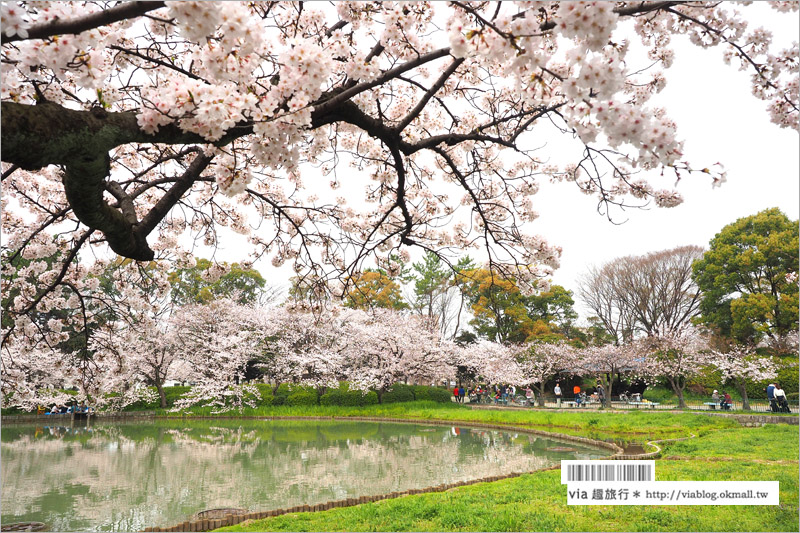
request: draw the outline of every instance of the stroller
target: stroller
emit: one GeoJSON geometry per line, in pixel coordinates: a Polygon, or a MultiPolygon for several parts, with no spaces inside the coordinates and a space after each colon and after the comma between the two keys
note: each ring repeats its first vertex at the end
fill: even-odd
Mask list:
{"type": "Polygon", "coordinates": [[[785,396],[781,396],[777,398],[776,397],[776,401],[778,406],[778,412],[785,413],[790,413],[791,411],[789,407],[788,402],[785,396]]]}

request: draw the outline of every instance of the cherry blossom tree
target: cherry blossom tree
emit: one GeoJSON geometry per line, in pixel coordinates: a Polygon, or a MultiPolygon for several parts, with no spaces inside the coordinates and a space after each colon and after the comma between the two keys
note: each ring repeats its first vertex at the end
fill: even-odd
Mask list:
{"type": "Polygon", "coordinates": [[[757,357],[754,350],[742,345],[735,345],[725,352],[712,351],[710,355],[713,365],[721,371],[723,380],[732,382],[741,396],[744,410],[751,410],[747,394],[746,386],[748,382],[758,382],[777,378],[777,367],[769,357],[757,357]]]}
{"type": "Polygon", "coordinates": [[[576,355],[576,350],[565,343],[539,343],[530,345],[529,349],[520,353],[517,359],[522,375],[520,383],[529,384],[533,387],[538,397],[538,403],[539,407],[544,407],[544,389],[546,382],[561,372],[570,368],[576,355]]]}
{"type": "Polygon", "coordinates": [[[51,403],[44,396],[59,395],[58,389],[73,387],[79,390],[77,400],[86,400],[97,406],[110,402],[118,406],[138,400],[143,393],[130,386],[140,381],[120,379],[122,375],[129,376],[125,353],[111,350],[97,353],[105,333],[122,334],[142,319],[158,317],[162,312],[169,285],[163,272],[147,264],[118,259],[98,261],[90,267],[80,264],[73,271],[73,277],[63,279],[58,289],[46,297],[37,291],[40,278],[55,274],[42,268],[59,249],[53,245],[45,259],[24,261],[25,267],[16,271],[12,294],[15,300],[32,296],[38,303],[34,310],[4,325],[2,392],[4,397],[13,396],[15,404],[28,405],[32,402],[51,403]]]}
{"type": "MultiPolygon", "coordinates": [[[[673,35],[685,35],[699,47],[722,46],[727,59],[750,72],[754,96],[765,101],[771,118],[780,127],[798,129],[798,47],[776,51],[769,31],[748,28],[745,5],[711,2],[384,3],[339,2],[333,6],[294,2],[15,2],[2,2],[2,215],[4,277],[23,286],[6,311],[11,323],[2,331],[2,342],[39,343],[59,327],[43,328],[30,317],[43,308],[62,308],[79,326],[94,295],[85,257],[107,258],[109,251],[137,261],[152,261],[161,272],[191,266],[194,242],[214,247],[229,230],[247,236],[253,261],[268,257],[275,266],[290,263],[300,278],[320,287],[311,293],[345,295],[354,276],[371,261],[391,274],[395,255],[407,262],[409,246],[436,253],[446,261],[471,248],[481,249],[489,269],[531,291],[558,266],[561,249],[522,226],[537,217],[533,200],[542,178],[570,183],[605,206],[678,205],[682,197],[670,184],[689,173],[707,174],[715,185],[725,181],[724,171],[705,162],[686,161],[677,125],[648,99],[667,83],[665,70],[677,59],[670,46],[673,35]],[[534,147],[553,134],[575,137],[577,147],[568,164],[551,164],[534,147]],[[29,266],[40,274],[31,282],[12,271],[29,266]],[[361,199],[336,191],[341,185],[366,191],[361,199]],[[649,63],[637,64],[635,51],[649,63]]],[[[772,2],[773,7],[793,17],[797,2],[772,2]]],[[[7,351],[2,374],[11,373],[17,351],[7,351]]]]}
{"type": "Polygon", "coordinates": [[[587,346],[577,351],[572,361],[572,374],[586,376],[596,376],[604,387],[607,406],[611,401],[614,377],[624,375],[641,376],[643,372],[644,357],[631,343],[616,346],[611,344],[599,346],[587,346]]]}
{"type": "Polygon", "coordinates": [[[438,328],[434,321],[418,316],[405,316],[391,310],[379,309],[373,313],[354,311],[348,316],[347,345],[344,357],[343,372],[353,389],[362,390],[375,389],[381,401],[384,394],[397,382],[413,380],[420,382],[434,382],[456,373],[451,363],[453,351],[457,349],[456,344],[440,340],[438,328]]]}
{"type": "Polygon", "coordinates": [[[51,356],[48,349],[37,346],[31,346],[21,342],[10,341],[5,343],[0,351],[0,357],[3,367],[2,407],[7,408],[13,406],[26,410],[34,410],[39,406],[64,405],[75,399],[62,390],[65,378],[63,373],[64,363],[55,366],[58,358],[51,356]]]}
{"type": "Polygon", "coordinates": [[[181,346],[173,329],[169,328],[167,322],[144,316],[120,331],[120,324],[114,323],[106,326],[97,334],[93,336],[92,343],[95,350],[95,357],[118,361],[118,366],[111,374],[114,378],[112,383],[107,383],[105,387],[119,395],[115,395],[117,407],[121,407],[138,399],[140,395],[138,388],[147,385],[156,387],[161,409],[167,407],[166,395],[164,385],[174,369],[173,364],[178,356],[181,346]]]}
{"type": "Polygon", "coordinates": [[[643,373],[652,377],[663,378],[668,382],[678,398],[678,408],[686,408],[683,392],[689,379],[699,376],[712,362],[708,348],[708,342],[696,328],[688,327],[665,335],[642,338],[635,343],[632,348],[644,357],[643,373]]]}
{"type": "Polygon", "coordinates": [[[342,367],[344,354],[350,338],[346,317],[354,313],[349,310],[336,307],[322,310],[316,313],[293,306],[271,308],[263,313],[257,320],[259,333],[264,339],[264,354],[259,360],[258,365],[277,387],[281,383],[300,383],[317,387],[333,386],[338,385],[337,380],[344,379],[342,367]]]}
{"type": "Polygon", "coordinates": [[[507,345],[490,341],[483,340],[463,347],[460,356],[459,364],[468,367],[488,383],[498,384],[502,383],[521,384],[525,381],[518,360],[518,355],[521,350],[520,346],[507,345]]]}
{"type": "Polygon", "coordinates": [[[253,401],[261,398],[258,389],[252,384],[243,382],[248,360],[262,348],[263,338],[253,319],[254,313],[252,307],[240,304],[230,298],[222,298],[204,305],[187,305],[177,310],[170,319],[180,348],[175,357],[183,362],[184,378],[194,382],[192,389],[175,403],[175,408],[179,409],[199,402],[220,411],[236,408],[241,410],[246,405],[254,406],[253,401]]]}

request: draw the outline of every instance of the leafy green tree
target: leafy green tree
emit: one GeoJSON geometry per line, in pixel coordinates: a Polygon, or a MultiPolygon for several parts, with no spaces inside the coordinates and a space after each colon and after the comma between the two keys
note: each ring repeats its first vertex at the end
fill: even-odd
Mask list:
{"type": "Polygon", "coordinates": [[[559,334],[566,338],[572,338],[574,331],[574,324],[578,317],[578,313],[574,309],[574,301],[572,292],[559,285],[552,285],[550,290],[527,297],[525,303],[529,317],[535,321],[541,321],[547,326],[551,334],[559,334]]]}
{"type": "Polygon", "coordinates": [[[459,275],[466,270],[474,269],[475,265],[469,257],[463,257],[454,265],[447,265],[435,254],[428,251],[422,261],[413,264],[412,268],[415,273],[410,277],[413,282],[414,294],[411,308],[417,313],[435,320],[443,337],[454,338],[458,335],[461,323],[461,316],[466,302],[465,287],[459,275]]]}
{"type": "Polygon", "coordinates": [[[777,342],[798,328],[798,222],[791,220],[776,207],[739,220],[726,226],[712,239],[709,250],[693,266],[695,281],[703,293],[698,322],[714,327],[723,335],[731,336],[742,342],[756,342],[765,336],[777,342]]]}
{"type": "Polygon", "coordinates": [[[461,327],[461,319],[464,310],[469,301],[468,295],[468,291],[471,285],[465,274],[476,269],[478,267],[469,256],[464,256],[458,260],[457,264],[453,266],[454,274],[451,279],[451,284],[458,290],[459,298],[456,319],[452,334],[453,341],[466,335],[466,338],[478,339],[474,334],[475,333],[463,331],[461,327]]]}
{"type": "Polygon", "coordinates": [[[171,298],[173,303],[177,305],[184,305],[192,303],[207,303],[221,297],[231,297],[235,295],[239,304],[247,304],[256,302],[265,286],[265,280],[257,270],[242,267],[239,263],[234,263],[230,266],[226,263],[215,265],[208,259],[198,258],[194,267],[176,269],[170,273],[169,278],[171,285],[171,298]],[[217,277],[212,271],[217,268],[221,268],[228,272],[217,277]]]}
{"type": "Polygon", "coordinates": [[[399,284],[382,269],[368,269],[363,272],[355,275],[350,278],[351,285],[344,298],[344,305],[349,308],[358,309],[387,308],[397,310],[409,309],[409,305],[404,301],[399,284]]]}
{"type": "Polygon", "coordinates": [[[534,332],[534,321],[528,316],[524,297],[513,279],[504,278],[485,269],[477,269],[463,273],[467,281],[466,285],[474,318],[470,322],[477,334],[495,342],[505,343],[507,342],[522,343],[534,332]]]}
{"type": "Polygon", "coordinates": [[[414,278],[414,294],[415,298],[412,306],[415,311],[432,318],[439,316],[443,298],[450,287],[449,281],[453,272],[445,267],[438,256],[428,251],[422,261],[411,265],[416,274],[414,278]]]}

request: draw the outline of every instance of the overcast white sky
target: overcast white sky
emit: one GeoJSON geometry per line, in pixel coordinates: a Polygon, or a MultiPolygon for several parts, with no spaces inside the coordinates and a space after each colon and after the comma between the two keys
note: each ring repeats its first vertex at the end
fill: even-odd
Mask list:
{"type": "MultiPolygon", "coordinates": [[[[553,282],[576,292],[578,278],[591,264],[600,264],[625,255],[637,255],[689,244],[705,245],[727,224],[767,208],[778,207],[792,219],[800,219],[800,153],[797,132],[779,128],[769,122],[765,102],[756,99],[750,92],[749,73],[722,64],[722,48],[701,49],[678,37],[673,42],[676,53],[675,65],[667,71],[668,86],[652,101],[665,108],[678,125],[679,136],[685,140],[685,158],[699,169],[721,161],[728,171],[727,182],[720,188],[712,189],[710,179],[704,175],[685,177],[678,187],[685,200],[681,206],[669,209],[653,208],[614,213],[615,225],[597,212],[597,199],[582,194],[571,183],[553,184],[543,182],[534,202],[541,217],[524,228],[563,248],[561,267],[554,275],[553,282]]],[[[800,26],[796,17],[779,15],[763,5],[757,7],[760,23],[773,31],[777,43],[783,48],[800,38],[800,26]]],[[[247,246],[238,247],[235,238],[221,242],[216,260],[234,261],[245,259],[247,246]]],[[[285,267],[278,272],[264,260],[255,265],[272,285],[286,283],[291,271],[285,267]]],[[[675,179],[666,176],[662,182],[651,180],[657,188],[671,188],[675,179]]],[[[582,321],[587,317],[582,306],[577,302],[582,321]]],[[[558,147],[551,143],[547,149],[558,151],[558,147]]],[[[354,195],[362,195],[360,188],[354,195]]]]}
{"type": "MultiPolygon", "coordinates": [[[[668,115],[678,123],[680,137],[685,139],[686,159],[701,167],[720,161],[728,170],[727,183],[714,190],[705,175],[682,179],[678,187],[685,200],[682,205],[669,209],[629,210],[621,218],[628,221],[616,226],[595,213],[596,201],[559,186],[540,193],[549,199],[539,205],[541,216],[536,222],[538,231],[563,247],[562,266],[555,274],[554,282],[573,290],[577,287],[576,280],[589,265],[603,263],[621,256],[651,252],[689,244],[706,245],[728,223],[771,207],[778,207],[793,220],[800,218],[800,146],[797,132],[780,128],[770,123],[764,102],[756,99],[750,92],[748,74],[721,63],[722,50],[676,45],[676,61],[669,71],[667,88],[653,100],[668,109],[668,115]]],[[[798,19],[790,21],[769,17],[767,25],[785,45],[798,40],[798,19]]]]}

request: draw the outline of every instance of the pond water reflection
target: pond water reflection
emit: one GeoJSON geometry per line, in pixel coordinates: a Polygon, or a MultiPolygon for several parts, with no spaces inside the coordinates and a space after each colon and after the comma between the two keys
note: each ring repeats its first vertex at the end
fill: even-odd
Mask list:
{"type": "Polygon", "coordinates": [[[2,428],[2,522],[43,521],[51,531],[136,531],[148,526],[164,526],[182,522],[203,509],[226,507],[266,510],[417,488],[545,467],[564,459],[597,458],[605,451],[533,435],[485,429],[372,422],[221,420],[162,420],[132,423],[76,423],[71,428],[4,424],[2,428]]]}

